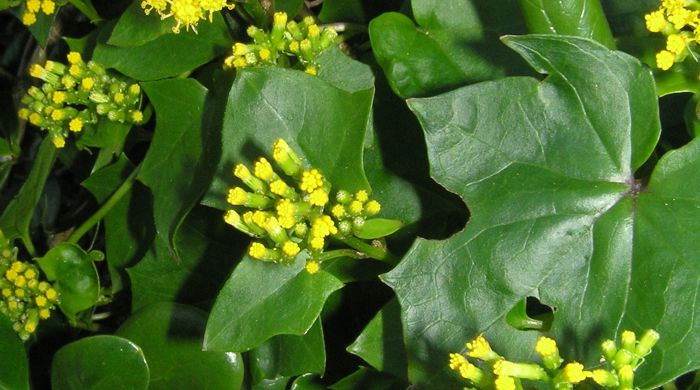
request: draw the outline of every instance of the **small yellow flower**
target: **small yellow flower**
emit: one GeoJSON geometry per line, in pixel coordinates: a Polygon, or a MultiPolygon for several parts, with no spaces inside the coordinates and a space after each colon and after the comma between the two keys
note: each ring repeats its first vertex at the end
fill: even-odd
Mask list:
{"type": "Polygon", "coordinates": [[[43,2],[42,0],[41,8],[44,13],[44,14],[49,15],[53,14],[55,10],[55,3],[51,0],[44,0],[43,2]]]}
{"type": "Polygon", "coordinates": [[[26,9],[30,12],[35,13],[39,11],[41,6],[41,0],[27,0],[26,5],[26,9]]]}
{"type": "Polygon", "coordinates": [[[665,71],[671,68],[675,62],[676,56],[675,54],[671,52],[666,50],[661,50],[656,56],[656,63],[658,68],[665,71]]]}
{"type": "Polygon", "coordinates": [[[375,215],[379,213],[381,209],[381,205],[377,200],[373,200],[368,202],[365,206],[365,211],[368,215],[372,216],[375,215]]]}
{"type": "Polygon", "coordinates": [[[346,214],[346,212],[344,206],[340,204],[335,204],[331,210],[332,215],[338,219],[343,218],[346,214]]]}
{"type": "Polygon", "coordinates": [[[322,207],[326,205],[329,201],[328,194],[324,189],[320,188],[319,188],[315,190],[309,195],[309,202],[313,205],[322,207]]]}
{"type": "Polygon", "coordinates": [[[512,377],[504,376],[498,376],[494,382],[495,388],[497,390],[515,390],[516,388],[515,382],[513,378],[512,377]]]}
{"type": "Polygon", "coordinates": [[[267,248],[262,244],[258,242],[252,242],[249,248],[249,255],[254,258],[257,259],[263,259],[267,251],[267,248]]]}
{"type": "Polygon", "coordinates": [[[137,124],[143,121],[143,113],[139,110],[135,110],[137,111],[132,112],[131,117],[132,121],[137,124]]]}
{"type": "Polygon", "coordinates": [[[466,343],[466,346],[469,351],[468,351],[467,355],[474,358],[481,359],[490,357],[493,352],[490,345],[487,340],[483,337],[482,333],[473,340],[473,341],[466,343]]]}
{"type": "Polygon", "coordinates": [[[24,326],[24,330],[29,333],[33,333],[36,329],[37,324],[36,323],[32,321],[28,321],[24,326]]]}
{"type": "Polygon", "coordinates": [[[559,353],[557,348],[556,341],[547,337],[543,336],[538,339],[536,343],[535,350],[541,356],[548,356],[553,355],[559,353]]]}
{"type": "Polygon", "coordinates": [[[355,200],[350,203],[349,208],[351,213],[356,215],[361,213],[363,210],[363,206],[362,202],[358,201],[359,200],[355,200]]]}
{"type": "Polygon", "coordinates": [[[25,11],[22,16],[22,23],[27,26],[30,26],[37,22],[36,14],[33,12],[25,11]]]}
{"type": "Polygon", "coordinates": [[[316,67],[312,65],[308,65],[305,69],[305,73],[309,74],[314,76],[317,75],[318,71],[316,67]]]}
{"type": "Polygon", "coordinates": [[[67,58],[67,59],[69,63],[74,65],[79,63],[82,62],[82,58],[80,53],[78,52],[72,51],[68,53],[67,58]]]}
{"type": "Polygon", "coordinates": [[[320,269],[320,264],[316,261],[312,260],[308,260],[305,266],[305,270],[310,274],[314,274],[317,273],[320,269]]]}
{"type": "Polygon", "coordinates": [[[41,117],[38,113],[34,112],[29,115],[29,122],[33,125],[38,126],[41,122],[42,118],[41,117]]]}
{"type": "Polygon", "coordinates": [[[52,99],[54,103],[59,104],[63,103],[65,101],[66,97],[66,93],[63,91],[55,91],[52,96],[52,99]]]}
{"type": "Polygon", "coordinates": [[[235,187],[230,189],[228,195],[227,200],[229,204],[236,205],[243,205],[247,202],[248,198],[248,193],[240,187],[235,187]]]}
{"type": "Polygon", "coordinates": [[[50,310],[45,308],[39,310],[39,315],[41,319],[48,319],[50,316],[50,310]]]}
{"type": "Polygon", "coordinates": [[[301,179],[300,189],[309,193],[313,192],[315,189],[323,186],[323,177],[320,172],[316,169],[309,169],[311,170],[304,171],[302,175],[302,181],[301,179]]]}
{"type": "Polygon", "coordinates": [[[263,180],[268,181],[273,180],[276,176],[271,165],[268,160],[262,157],[255,162],[254,167],[254,172],[255,176],[263,180]]]}
{"type": "Polygon", "coordinates": [[[83,121],[79,118],[77,117],[70,120],[69,125],[69,130],[73,132],[78,132],[82,130],[83,126],[83,121]]]}
{"type": "Polygon", "coordinates": [[[56,121],[60,121],[64,119],[65,119],[65,114],[63,110],[61,109],[56,109],[51,112],[51,118],[56,121]]]}
{"type": "Polygon", "coordinates": [[[85,77],[81,82],[81,86],[84,90],[88,91],[92,89],[95,83],[93,78],[91,77],[85,77]]]}
{"type": "Polygon", "coordinates": [[[660,32],[664,30],[668,24],[667,20],[665,18],[663,10],[657,10],[651,12],[645,16],[645,21],[647,29],[651,32],[660,32]]]}
{"type": "Polygon", "coordinates": [[[45,296],[41,295],[40,295],[35,298],[35,301],[37,305],[37,306],[42,307],[46,306],[46,305],[48,302],[45,296]]]}
{"type": "Polygon", "coordinates": [[[672,53],[676,54],[676,55],[680,54],[685,50],[687,41],[685,37],[680,34],[672,34],[667,37],[666,49],[672,53]]]}
{"type": "Polygon", "coordinates": [[[123,103],[123,102],[125,98],[124,94],[120,92],[116,92],[118,93],[115,93],[113,99],[115,103],[119,104],[123,103]]]}
{"type": "Polygon", "coordinates": [[[295,256],[300,252],[300,248],[298,244],[292,241],[286,241],[282,246],[282,250],[286,256],[291,257],[295,256]]]}
{"type": "Polygon", "coordinates": [[[587,378],[593,375],[588,371],[584,371],[584,366],[577,362],[572,362],[564,365],[563,373],[564,379],[568,382],[572,384],[577,384],[583,381],[587,378]]]}
{"type": "Polygon", "coordinates": [[[314,38],[319,36],[320,34],[320,30],[317,24],[311,24],[308,28],[307,30],[308,34],[309,37],[314,38]]]}
{"type": "Polygon", "coordinates": [[[279,179],[270,183],[270,191],[275,194],[280,196],[284,196],[289,189],[289,187],[285,182],[280,179],[279,179]]]}
{"type": "Polygon", "coordinates": [[[139,95],[141,90],[139,85],[137,84],[131,84],[129,87],[129,92],[130,94],[135,96],[139,95]]]}
{"type": "Polygon", "coordinates": [[[56,291],[52,288],[48,288],[45,294],[48,299],[53,301],[54,300],[56,299],[58,295],[56,291]]]}
{"type": "Polygon", "coordinates": [[[271,54],[270,50],[266,48],[262,48],[258,51],[258,55],[261,60],[266,61],[270,58],[271,54]]]}
{"type": "Polygon", "coordinates": [[[320,236],[315,236],[317,237],[313,237],[310,241],[310,245],[312,249],[317,250],[321,250],[324,248],[325,244],[324,238],[320,236]]]}

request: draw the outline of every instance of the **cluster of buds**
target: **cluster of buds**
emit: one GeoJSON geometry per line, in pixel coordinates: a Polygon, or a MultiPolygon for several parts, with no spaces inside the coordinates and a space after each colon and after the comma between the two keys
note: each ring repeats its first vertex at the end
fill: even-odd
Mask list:
{"type": "Polygon", "coordinates": [[[31,66],[29,72],[31,76],[45,81],[41,87],[31,86],[22,100],[23,106],[18,112],[18,116],[36,126],[48,131],[56,148],[63,147],[69,132],[80,133],[86,126],[96,124],[99,116],[106,116],[109,120],[124,123],[140,123],[143,119],[143,114],[139,108],[141,101],[141,87],[137,84],[129,84],[110,75],[98,64],[92,61],[85,63],[78,52],[71,52],[67,55],[68,65],[50,60],[43,65],[35,64],[31,66]]]}
{"type": "Polygon", "coordinates": [[[33,25],[37,20],[36,14],[41,11],[46,15],[51,15],[55,12],[56,6],[55,2],[52,0],[26,0],[25,9],[22,15],[22,23],[27,26],[33,25]]]}
{"type": "Polygon", "coordinates": [[[656,66],[663,71],[670,69],[676,63],[681,62],[687,58],[689,54],[697,60],[694,51],[700,39],[700,3],[696,0],[663,0],[659,8],[645,15],[646,28],[651,32],[662,33],[666,38],[665,48],[658,52],[656,56],[656,66]]]}
{"type": "Polygon", "coordinates": [[[268,33],[254,26],[247,28],[247,33],[254,41],[247,44],[239,42],[235,43],[232,48],[232,55],[226,58],[223,65],[226,69],[271,65],[293,66],[297,64],[310,74],[316,75],[318,71],[317,56],[336,42],[337,32],[331,27],[319,27],[315,22],[313,17],[307,16],[299,23],[292,20],[288,22],[287,14],[283,12],[276,12],[273,17],[272,30],[268,33]]]}
{"type": "Polygon", "coordinates": [[[582,364],[575,361],[564,364],[555,340],[543,336],[538,339],[535,350],[542,360],[542,364],[511,362],[494,352],[486,339],[481,335],[466,344],[467,352],[463,354],[455,353],[450,354],[449,367],[463,378],[469,380],[477,389],[518,390],[523,388],[520,380],[527,380],[541,382],[556,390],[568,390],[589,379],[601,386],[621,390],[633,390],[634,372],[659,339],[659,334],[653,330],[647,330],[638,341],[634,332],[622,331],[620,348],[611,340],[604,341],[601,345],[603,356],[601,360],[608,363],[608,369],[601,368],[586,370],[582,364]],[[469,361],[467,357],[479,360],[476,365],[469,361]]]}
{"type": "Polygon", "coordinates": [[[260,157],[254,164],[253,173],[243,164],[236,165],[233,172],[251,191],[236,186],[229,190],[227,200],[230,205],[248,208],[240,213],[233,209],[227,211],[224,218],[225,222],[256,239],[251,243],[248,252],[251,257],[263,261],[290,264],[302,250],[307,250],[310,256],[306,264],[306,271],[316,273],[324,259],[322,255],[331,237],[350,246],[361,240],[355,236],[360,234],[368,219],[380,213],[381,205],[375,200],[370,200],[366,191],[360,190],[354,194],[341,190],[331,195],[331,185],[318,169],[304,169],[301,159],[283,139],[274,142],[272,155],[274,161],[285,177],[280,176],[266,158],[260,157]]]}
{"type": "Polygon", "coordinates": [[[154,10],[163,20],[171,16],[175,19],[176,25],[171,29],[175,33],[179,33],[183,24],[188,32],[190,28],[197,34],[196,26],[200,20],[208,19],[212,23],[214,12],[219,12],[226,8],[230,10],[235,9],[235,4],[229,2],[229,0],[142,0],[141,7],[147,16],[154,10]]]}
{"type": "Polygon", "coordinates": [[[40,319],[48,319],[58,300],[58,293],[48,282],[39,280],[39,270],[33,263],[17,261],[17,248],[11,246],[10,241],[0,232],[0,313],[9,318],[13,325],[13,329],[17,332],[22,340],[27,340],[36,329],[40,319]]]}

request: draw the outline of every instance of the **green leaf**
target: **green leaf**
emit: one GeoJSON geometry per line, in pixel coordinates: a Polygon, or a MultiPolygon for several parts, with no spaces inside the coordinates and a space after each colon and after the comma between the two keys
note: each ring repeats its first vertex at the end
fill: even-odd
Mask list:
{"type": "Polygon", "coordinates": [[[334,291],[342,287],[342,283],[333,276],[322,270],[315,274],[310,274],[304,270],[305,259],[300,254],[293,265],[283,265],[266,263],[246,257],[237,267],[219,294],[210,315],[204,339],[205,350],[242,352],[254,348],[275,335],[287,334],[298,335],[306,334],[313,325],[320,313],[326,298],[334,291]]]}
{"type": "Polygon", "coordinates": [[[0,218],[0,228],[8,239],[20,238],[33,256],[33,246],[29,232],[29,226],[33,215],[42,193],[44,185],[50,173],[57,154],[57,150],[52,143],[49,137],[45,137],[41,144],[34,159],[32,168],[26,180],[19,191],[10,202],[4,210],[0,218]]]}
{"type": "MultiPolygon", "coordinates": [[[[148,190],[138,183],[135,183],[131,190],[111,209],[104,219],[106,246],[106,260],[113,267],[122,268],[142,258],[147,248],[153,240],[155,233],[152,217],[152,200],[148,190]]],[[[93,194],[99,203],[103,203],[124,181],[135,168],[123,154],[116,162],[96,172],[81,184],[93,194]]]]}
{"type": "Polygon", "coordinates": [[[597,41],[610,48],[615,48],[614,39],[601,5],[600,0],[579,0],[563,2],[555,2],[543,0],[519,0],[530,33],[569,35],[592,39],[597,41]]]}
{"type": "Polygon", "coordinates": [[[404,225],[401,221],[393,219],[377,218],[369,219],[365,221],[362,227],[355,235],[360,238],[365,239],[374,239],[384,237],[392,234],[401,228],[404,225]]]}
{"type": "Polygon", "coordinates": [[[139,2],[133,2],[122,14],[118,20],[111,34],[107,44],[120,47],[126,47],[139,46],[151,41],[165,34],[172,33],[171,29],[175,26],[174,18],[161,20],[158,16],[156,12],[146,15],[139,2]]]}
{"type": "Polygon", "coordinates": [[[109,335],[100,335],[80,339],[61,348],[54,356],[51,368],[51,381],[52,389],[59,390],[109,390],[124,389],[135,390],[148,388],[149,380],[149,369],[141,349],[135,344],[123,338],[109,335]]]}
{"type": "MultiPolygon", "coordinates": [[[[60,10],[60,8],[57,4],[52,15],[46,15],[41,11],[36,13],[36,22],[30,26],[28,28],[41,47],[45,48],[48,42],[50,31],[56,16],[60,10]]],[[[21,21],[26,8],[26,2],[22,2],[19,7],[11,9],[10,12],[16,16],[21,21]]]]}
{"type": "Polygon", "coordinates": [[[385,305],[369,323],[355,341],[347,348],[348,352],[355,354],[363,359],[378,371],[390,373],[401,379],[407,379],[407,365],[400,314],[401,310],[398,300],[393,299],[385,305]]]}
{"type": "Polygon", "coordinates": [[[4,356],[0,361],[0,389],[5,390],[29,390],[29,378],[27,356],[24,345],[12,327],[11,321],[0,313],[0,356],[4,356]]]}
{"type": "Polygon", "coordinates": [[[326,357],[322,327],[320,317],[304,335],[280,335],[273,337],[263,344],[249,352],[249,358],[254,368],[253,381],[257,383],[263,379],[270,379],[282,376],[291,377],[307,373],[323,374],[325,369],[326,357]]]}
{"type": "Polygon", "coordinates": [[[637,60],[585,39],[537,35],[506,38],[506,42],[548,78],[543,82],[529,78],[510,78],[464,88],[434,98],[409,101],[425,129],[432,172],[436,180],[463,197],[473,214],[466,229],[445,241],[418,240],[398,267],[384,277],[401,301],[409,359],[409,377],[416,382],[444,383],[439,375],[447,369],[444,361],[434,357],[461,350],[465,342],[483,331],[495,350],[512,360],[529,360],[539,332],[515,330],[504,317],[521,300],[531,296],[556,310],[549,336],[561,341],[561,356],[595,366],[600,355],[598,347],[603,339],[616,337],[624,328],[639,332],[654,327],[663,338],[635,375],[635,384],[643,388],[655,387],[700,366],[699,333],[692,330],[700,315],[695,292],[700,275],[695,261],[700,250],[695,234],[700,222],[699,176],[700,144],[696,141],[661,158],[647,187],[633,174],[648,158],[659,137],[659,117],[652,75],[637,60]]]}
{"type": "Polygon", "coordinates": [[[351,191],[369,188],[362,166],[362,145],[370,111],[373,89],[366,89],[351,94],[336,88],[318,78],[296,70],[273,68],[244,70],[239,73],[231,89],[223,121],[222,138],[222,152],[212,185],[202,203],[222,209],[228,208],[225,194],[235,181],[231,171],[236,162],[250,164],[258,156],[270,156],[272,143],[278,138],[284,138],[309,165],[319,168],[336,189],[342,188],[351,191]]]}
{"type": "Polygon", "coordinates": [[[172,303],[159,303],[144,308],[131,315],[127,321],[121,325],[115,334],[130,340],[141,347],[149,365],[150,377],[149,389],[155,390],[160,389],[225,389],[240,388],[243,378],[243,363],[240,355],[232,352],[210,352],[200,350],[207,316],[206,312],[190,306],[172,303]]]}
{"type": "Polygon", "coordinates": [[[221,14],[214,14],[213,23],[201,22],[198,26],[198,33],[183,31],[178,34],[166,34],[138,46],[124,47],[118,47],[105,43],[110,32],[109,25],[105,25],[93,55],[93,60],[108,68],[113,68],[130,77],[139,80],[155,80],[179,75],[188,72],[231,50],[231,39],[221,14]]]}
{"type": "Polygon", "coordinates": [[[407,388],[407,384],[398,381],[385,373],[378,372],[370,368],[360,367],[358,370],[330,386],[330,389],[335,390],[352,390],[357,389],[380,390],[394,390],[405,389],[407,388]]]}
{"type": "MultiPolygon", "coordinates": [[[[520,61],[499,44],[497,37],[505,33],[522,33],[521,27],[509,20],[503,21],[503,9],[515,9],[514,0],[507,3],[499,2],[497,13],[489,9],[495,5],[481,4],[488,2],[465,0],[450,1],[434,0],[412,0],[411,4],[417,25],[405,15],[392,12],[383,14],[370,22],[369,31],[374,55],[387,77],[395,93],[402,97],[409,97],[430,95],[471,83],[503,76],[507,69],[517,69],[520,61]]],[[[517,12],[509,12],[506,17],[517,18],[517,12]]]]}
{"type": "Polygon", "coordinates": [[[48,251],[43,257],[35,259],[50,281],[55,281],[54,286],[60,297],[59,306],[64,314],[72,320],[80,312],[94,306],[99,297],[99,277],[91,256],[78,246],[68,242],[63,242],[48,251]]]}
{"type": "Polygon", "coordinates": [[[207,90],[194,79],[174,79],[145,83],[141,84],[156,110],[156,131],[139,174],[139,179],[151,189],[154,199],[154,217],[157,234],[168,243],[169,249],[177,254],[174,237],[188,212],[196,203],[208,184],[211,176],[204,150],[207,144],[208,134],[202,126],[202,118],[207,90]]]}
{"type": "Polygon", "coordinates": [[[235,264],[245,249],[243,240],[227,225],[217,222],[222,220],[222,213],[218,210],[201,207],[193,210],[188,216],[175,238],[175,242],[180,251],[179,256],[175,257],[163,240],[157,237],[141,261],[135,266],[127,270],[130,277],[132,290],[132,311],[157,302],[176,302],[208,308],[227,279],[235,264]]]}

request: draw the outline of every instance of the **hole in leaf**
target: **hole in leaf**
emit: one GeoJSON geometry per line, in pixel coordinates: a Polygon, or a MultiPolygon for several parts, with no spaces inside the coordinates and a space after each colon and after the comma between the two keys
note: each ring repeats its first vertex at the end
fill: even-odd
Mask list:
{"type": "Polygon", "coordinates": [[[530,296],[518,302],[506,315],[506,322],[511,326],[519,330],[528,330],[547,331],[550,329],[556,309],[544,304],[540,302],[538,298],[530,296]]]}

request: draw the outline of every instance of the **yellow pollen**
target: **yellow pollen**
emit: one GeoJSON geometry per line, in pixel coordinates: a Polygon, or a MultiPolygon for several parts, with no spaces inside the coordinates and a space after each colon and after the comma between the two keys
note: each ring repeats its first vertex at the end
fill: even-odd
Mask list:
{"type": "Polygon", "coordinates": [[[371,215],[375,215],[379,213],[381,209],[381,205],[378,201],[374,200],[368,202],[365,206],[365,210],[367,214],[371,215]]]}
{"type": "Polygon", "coordinates": [[[228,195],[227,201],[233,205],[244,205],[248,199],[248,193],[240,187],[235,187],[230,189],[228,195]]]}
{"type": "Polygon", "coordinates": [[[321,250],[324,248],[325,242],[323,237],[322,237],[316,236],[318,237],[313,237],[310,242],[312,249],[317,250],[321,250]]]}
{"type": "Polygon", "coordinates": [[[50,313],[49,309],[44,308],[39,310],[39,315],[41,319],[47,319],[50,317],[50,313]]]}
{"type": "Polygon", "coordinates": [[[664,71],[670,69],[673,65],[675,61],[676,57],[672,52],[665,50],[661,50],[656,56],[656,63],[658,68],[664,71]]]}
{"type": "Polygon", "coordinates": [[[8,269],[5,273],[5,278],[9,281],[14,281],[17,277],[17,272],[12,269],[8,269]]]}
{"type": "Polygon", "coordinates": [[[270,50],[266,48],[261,48],[258,53],[259,58],[264,61],[268,60],[270,58],[271,54],[270,50]]]}
{"type": "Polygon", "coordinates": [[[584,371],[584,366],[577,362],[571,362],[566,365],[563,370],[564,378],[566,381],[572,384],[577,384],[581,382],[586,379],[588,375],[592,375],[589,371],[588,373],[584,371]]]}
{"type": "Polygon", "coordinates": [[[52,96],[52,99],[54,103],[59,104],[63,103],[65,101],[66,97],[66,95],[64,91],[55,91],[52,96]]]}
{"type": "Polygon", "coordinates": [[[18,273],[23,272],[25,268],[25,265],[20,261],[16,261],[12,263],[11,268],[14,271],[18,273]]]}
{"type": "Polygon", "coordinates": [[[67,59],[69,63],[74,65],[80,63],[82,60],[81,54],[78,52],[72,51],[68,53],[67,58],[67,59]]]}
{"type": "Polygon", "coordinates": [[[48,288],[45,293],[46,297],[50,300],[55,300],[57,297],[57,292],[52,288],[48,288]]]}
{"type": "Polygon", "coordinates": [[[91,77],[85,77],[81,82],[81,86],[84,90],[88,90],[88,91],[93,88],[94,84],[94,79],[91,77]]]}
{"type": "Polygon", "coordinates": [[[317,273],[320,269],[320,265],[317,261],[311,260],[306,262],[305,269],[309,274],[313,274],[317,273]]]}
{"type": "Polygon", "coordinates": [[[328,193],[324,190],[321,188],[319,188],[315,190],[309,195],[309,202],[313,205],[322,207],[326,205],[327,204],[329,199],[328,197],[328,193]]]}
{"type": "Polygon", "coordinates": [[[359,201],[363,203],[367,201],[368,199],[368,195],[366,191],[364,190],[359,190],[355,195],[355,200],[359,201]]]}
{"type": "Polygon", "coordinates": [[[123,102],[125,97],[123,93],[119,92],[118,92],[114,94],[114,99],[115,103],[120,104],[123,102]]]}
{"type": "Polygon", "coordinates": [[[71,65],[69,69],[69,74],[73,76],[79,76],[81,72],[81,70],[80,66],[76,65],[71,65]]]}
{"type": "Polygon", "coordinates": [[[48,302],[45,296],[41,295],[40,295],[35,298],[36,305],[40,307],[44,307],[48,302]]]}
{"type": "Polygon", "coordinates": [[[352,214],[357,214],[361,213],[363,209],[363,205],[362,202],[356,200],[351,202],[349,207],[352,214]]]}
{"type": "Polygon", "coordinates": [[[77,118],[70,119],[72,120],[69,123],[69,130],[74,132],[78,132],[82,130],[83,125],[83,121],[79,118],[75,117],[77,118]]]}
{"type": "Polygon", "coordinates": [[[143,114],[141,111],[137,110],[138,111],[134,111],[131,115],[131,118],[134,123],[139,123],[143,121],[143,114]]]}
{"type": "Polygon", "coordinates": [[[41,6],[41,1],[39,0],[27,0],[26,5],[26,9],[31,12],[35,13],[39,11],[41,6]]]}
{"type": "Polygon", "coordinates": [[[292,241],[286,241],[282,246],[282,250],[286,256],[291,257],[295,256],[300,252],[300,248],[298,244],[292,241]]]}
{"type": "Polygon", "coordinates": [[[51,112],[51,118],[56,121],[59,121],[64,119],[65,118],[64,111],[60,109],[56,109],[51,112]]]}
{"type": "Polygon", "coordinates": [[[42,3],[41,7],[44,14],[49,15],[53,14],[55,10],[55,3],[51,0],[44,0],[42,3]]]}
{"type": "Polygon", "coordinates": [[[22,23],[27,26],[30,26],[36,23],[36,14],[27,10],[23,13],[22,18],[22,23]]]}
{"type": "Polygon", "coordinates": [[[250,246],[249,251],[249,255],[254,258],[257,259],[263,259],[267,251],[267,248],[262,244],[258,242],[253,242],[250,246]]]}
{"type": "Polygon", "coordinates": [[[338,219],[343,218],[346,214],[344,206],[339,204],[336,204],[331,210],[332,215],[338,219]]]}
{"type": "Polygon", "coordinates": [[[558,353],[558,349],[555,340],[543,336],[538,339],[535,347],[535,351],[542,356],[548,356],[553,355],[558,353]]]}
{"type": "Polygon", "coordinates": [[[255,176],[263,180],[268,181],[272,179],[274,173],[272,167],[268,161],[268,160],[262,157],[257,161],[255,162],[254,167],[254,172],[255,176]]]}
{"type": "Polygon", "coordinates": [[[35,271],[31,269],[27,269],[24,273],[24,276],[28,279],[33,279],[37,276],[35,271]]]}
{"type": "Polygon", "coordinates": [[[310,65],[306,67],[304,71],[305,71],[305,73],[316,76],[318,72],[316,67],[312,65],[310,65]]]}
{"type": "Polygon", "coordinates": [[[478,336],[472,341],[465,344],[469,351],[467,354],[470,357],[481,359],[486,358],[493,353],[489,343],[483,336],[482,334],[478,336]]]}
{"type": "Polygon", "coordinates": [[[275,194],[280,196],[284,196],[286,192],[287,192],[289,188],[287,184],[283,181],[282,182],[281,178],[270,183],[270,191],[275,194]]]}
{"type": "Polygon", "coordinates": [[[300,189],[309,193],[313,192],[317,188],[323,186],[323,177],[317,169],[312,169],[303,172],[300,187],[300,189]]]}
{"type": "Polygon", "coordinates": [[[57,136],[59,137],[54,137],[52,140],[52,142],[56,148],[63,148],[65,145],[65,140],[63,137],[57,136]]]}
{"type": "Polygon", "coordinates": [[[498,376],[494,382],[496,390],[515,390],[516,388],[514,379],[512,377],[504,376],[498,376]]]}
{"type": "Polygon", "coordinates": [[[235,176],[242,180],[246,180],[250,178],[251,174],[247,167],[245,165],[241,164],[237,164],[235,167],[233,172],[235,176]]]}

